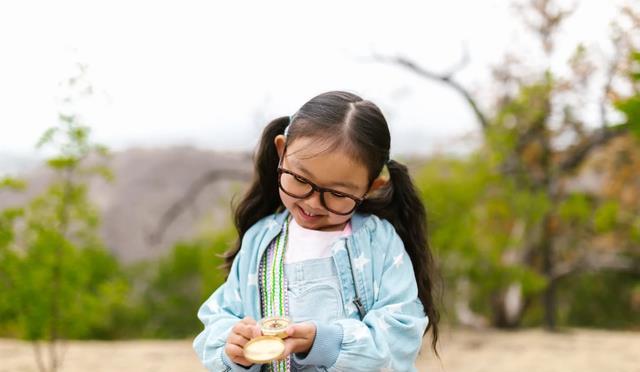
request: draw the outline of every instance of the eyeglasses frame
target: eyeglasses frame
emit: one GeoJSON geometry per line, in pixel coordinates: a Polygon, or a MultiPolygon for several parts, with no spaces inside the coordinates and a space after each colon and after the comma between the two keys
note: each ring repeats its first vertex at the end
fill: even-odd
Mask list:
{"type": "Polygon", "coordinates": [[[368,190],[361,198],[354,195],[340,191],[319,186],[305,177],[283,167],[282,163],[286,153],[286,145],[281,158],[280,158],[277,170],[277,176],[279,188],[285,193],[290,196],[299,199],[307,199],[317,191],[320,195],[320,199],[323,207],[332,213],[339,215],[350,215],[358,206],[362,204],[368,194],[368,190]],[[286,173],[298,178],[308,184],[312,188],[309,192],[302,196],[292,194],[283,188],[281,181],[282,173],[286,173]],[[337,212],[329,208],[326,204],[324,197],[324,192],[328,192],[349,198],[355,201],[354,207],[349,212],[337,212]]]}

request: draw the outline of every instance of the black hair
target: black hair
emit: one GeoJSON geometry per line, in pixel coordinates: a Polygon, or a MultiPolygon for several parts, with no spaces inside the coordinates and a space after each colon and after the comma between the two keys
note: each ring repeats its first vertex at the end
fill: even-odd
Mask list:
{"type": "Polygon", "coordinates": [[[426,210],[412,181],[406,166],[394,160],[389,160],[390,144],[390,132],[385,118],[380,109],[373,103],[349,92],[331,91],[314,97],[302,106],[292,117],[284,116],[271,121],[263,131],[260,143],[254,157],[255,163],[254,178],[247,192],[235,209],[234,220],[238,235],[238,242],[224,257],[228,268],[239,251],[243,236],[252,225],[265,216],[284,210],[279,194],[277,176],[279,158],[274,141],[276,136],[282,134],[288,126],[287,143],[306,136],[328,144],[324,151],[338,148],[367,167],[370,183],[380,175],[386,163],[389,174],[389,182],[360,205],[357,210],[362,213],[374,214],[390,222],[402,240],[413,266],[419,296],[429,320],[427,330],[432,329],[432,348],[437,353],[439,311],[435,306],[436,278],[436,268],[427,237],[428,228],[426,210]]]}

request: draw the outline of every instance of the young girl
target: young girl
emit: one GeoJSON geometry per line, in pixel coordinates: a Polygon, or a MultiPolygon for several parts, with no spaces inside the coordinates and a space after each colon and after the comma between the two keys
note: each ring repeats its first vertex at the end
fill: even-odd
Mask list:
{"type": "Polygon", "coordinates": [[[434,263],[427,242],[426,213],[404,165],[389,159],[390,135],[386,120],[377,106],[351,93],[337,91],[320,94],[305,104],[291,117],[281,117],[271,122],[264,130],[256,156],[255,179],[235,212],[235,223],[239,236],[237,245],[226,258],[230,271],[227,279],[200,308],[198,316],[206,328],[194,340],[194,348],[205,366],[212,371],[319,371],[415,371],[414,363],[426,330],[432,329],[432,348],[436,348],[438,315],[432,295],[434,263]],[[269,364],[253,364],[243,356],[243,347],[251,339],[262,334],[255,320],[274,315],[290,317],[293,323],[286,330],[284,358],[269,364]],[[381,175],[384,167],[388,169],[388,180],[381,175]]]}

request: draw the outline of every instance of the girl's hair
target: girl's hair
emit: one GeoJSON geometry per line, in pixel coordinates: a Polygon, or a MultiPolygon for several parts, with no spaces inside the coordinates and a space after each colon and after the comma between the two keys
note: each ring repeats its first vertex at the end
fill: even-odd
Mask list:
{"type": "Polygon", "coordinates": [[[306,136],[324,146],[323,152],[338,149],[347,153],[350,157],[366,166],[370,183],[379,176],[386,163],[391,181],[364,201],[358,208],[359,212],[376,215],[389,221],[394,227],[403,242],[412,262],[418,289],[418,294],[429,320],[427,330],[432,329],[432,347],[437,354],[439,311],[435,308],[436,269],[427,238],[427,220],[425,208],[410,177],[406,166],[389,158],[390,144],[390,134],[387,123],[380,109],[373,103],[349,92],[333,91],[318,95],[303,105],[291,119],[287,116],[278,118],[269,123],[263,132],[255,158],[255,169],[254,178],[247,192],[235,210],[235,225],[239,236],[235,247],[226,254],[225,259],[228,268],[239,251],[243,236],[251,226],[263,217],[285,209],[279,197],[277,174],[279,158],[274,142],[275,136],[283,134],[288,125],[287,143],[306,136]]]}

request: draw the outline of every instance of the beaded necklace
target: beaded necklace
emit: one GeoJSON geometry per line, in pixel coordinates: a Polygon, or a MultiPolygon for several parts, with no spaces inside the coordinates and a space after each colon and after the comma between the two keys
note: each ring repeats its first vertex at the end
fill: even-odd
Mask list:
{"type": "MultiPolygon", "coordinates": [[[[287,218],[278,237],[272,242],[266,251],[261,261],[259,271],[260,287],[262,310],[262,317],[277,316],[289,316],[287,292],[287,282],[284,272],[284,256],[288,235],[289,219],[287,218]]],[[[271,362],[269,366],[268,370],[272,372],[287,372],[291,370],[290,363],[290,356],[284,360],[271,362]]]]}

